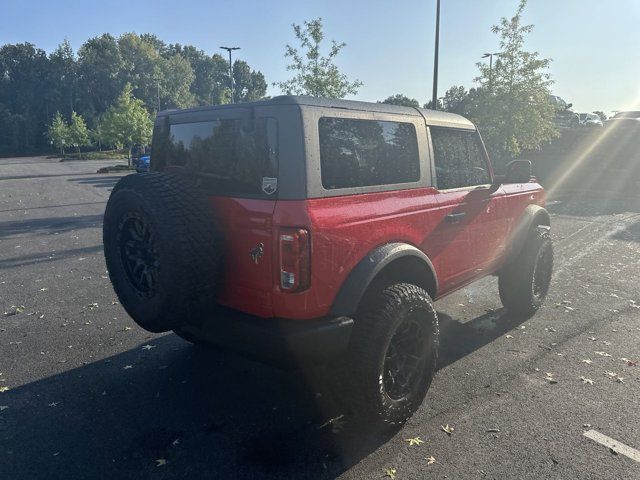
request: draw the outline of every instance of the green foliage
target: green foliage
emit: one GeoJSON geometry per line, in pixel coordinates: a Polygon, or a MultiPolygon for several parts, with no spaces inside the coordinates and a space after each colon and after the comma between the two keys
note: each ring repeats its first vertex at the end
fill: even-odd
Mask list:
{"type": "Polygon", "coordinates": [[[105,143],[120,148],[125,147],[130,150],[133,145],[138,144],[145,145],[150,142],[153,125],[153,123],[142,101],[134,97],[132,91],[134,90],[130,84],[126,84],[115,104],[110,107],[105,114],[102,124],[102,129],[105,143]]]}
{"type": "Polygon", "coordinates": [[[76,146],[79,152],[80,147],[90,145],[90,133],[82,116],[78,114],[73,110],[71,116],[71,121],[68,127],[68,142],[72,145],[76,146]]]}
{"type": "Polygon", "coordinates": [[[247,63],[241,60],[236,60],[233,64],[234,97],[236,102],[245,102],[259,100],[265,96],[267,88],[267,84],[262,73],[251,69],[247,63]]]}
{"type": "Polygon", "coordinates": [[[70,145],[70,129],[59,111],[57,111],[47,129],[47,136],[51,142],[52,141],[55,148],[59,149],[63,149],[65,145],[70,145]]]}
{"type": "Polygon", "coordinates": [[[291,58],[292,63],[286,69],[295,72],[294,77],[286,81],[273,83],[287,94],[308,95],[331,98],[343,98],[348,95],[357,93],[359,88],[364,84],[358,80],[350,81],[346,75],[342,73],[334,62],[336,57],[346,45],[332,40],[328,55],[324,56],[321,53],[321,43],[325,37],[322,29],[322,19],[318,18],[313,20],[304,22],[304,29],[301,25],[292,24],[296,39],[300,42],[300,50],[287,44],[285,57],[291,58]]]}
{"type": "Polygon", "coordinates": [[[493,26],[492,31],[498,35],[501,55],[494,63],[492,73],[487,64],[478,63],[480,74],[475,80],[482,85],[475,93],[475,99],[469,113],[481,130],[486,144],[493,157],[499,163],[503,163],[518,155],[524,150],[534,150],[557,135],[557,129],[554,123],[554,109],[549,100],[549,88],[552,83],[548,69],[551,60],[540,58],[538,52],[529,52],[524,49],[525,36],[531,32],[533,25],[522,25],[522,15],[527,0],[521,0],[515,15],[509,19],[503,17],[498,25],[493,26]]]}
{"type": "MultiPolygon", "coordinates": [[[[105,34],[88,39],[75,53],[66,39],[50,55],[29,43],[0,46],[0,153],[22,153],[48,150],[47,128],[57,110],[67,120],[74,111],[83,116],[87,126],[95,130],[101,117],[116,100],[128,82],[131,86],[133,95],[143,101],[145,109],[152,114],[158,109],[181,108],[198,105],[230,103],[229,62],[217,53],[211,56],[192,46],[168,45],[153,34],[126,33],[118,37],[105,34]]],[[[233,70],[239,101],[246,101],[265,97],[266,83],[261,72],[251,69],[245,62],[236,61],[233,70]]],[[[97,142],[101,145],[103,135],[99,134],[97,142]]]]}
{"type": "Polygon", "coordinates": [[[420,106],[419,102],[415,99],[410,98],[402,94],[396,94],[387,98],[379,103],[411,107],[417,108],[421,107],[420,106]]]}

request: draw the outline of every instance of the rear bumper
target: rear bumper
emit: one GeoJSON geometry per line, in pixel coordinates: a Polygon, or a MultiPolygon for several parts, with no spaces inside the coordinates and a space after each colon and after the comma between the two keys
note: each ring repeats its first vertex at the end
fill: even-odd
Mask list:
{"type": "Polygon", "coordinates": [[[348,347],[353,323],[352,318],[344,317],[313,320],[265,319],[226,308],[221,308],[199,327],[185,325],[182,330],[207,343],[235,351],[249,357],[274,363],[287,368],[296,368],[325,363],[342,355],[348,347]]]}

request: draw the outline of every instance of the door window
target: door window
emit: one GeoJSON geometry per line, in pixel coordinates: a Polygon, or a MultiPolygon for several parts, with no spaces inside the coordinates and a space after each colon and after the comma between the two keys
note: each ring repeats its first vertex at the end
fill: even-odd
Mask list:
{"type": "Polygon", "coordinates": [[[437,186],[440,190],[482,185],[492,183],[486,160],[477,132],[473,131],[438,127],[431,127],[430,131],[433,144],[437,186]]]}

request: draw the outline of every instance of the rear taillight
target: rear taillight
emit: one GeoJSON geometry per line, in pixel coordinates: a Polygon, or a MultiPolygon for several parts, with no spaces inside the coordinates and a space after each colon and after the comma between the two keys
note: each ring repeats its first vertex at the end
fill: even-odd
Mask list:
{"type": "Polygon", "coordinates": [[[280,284],[282,289],[288,291],[300,291],[308,288],[310,284],[310,236],[308,230],[300,228],[286,228],[280,230],[279,240],[280,250],[280,284]]]}

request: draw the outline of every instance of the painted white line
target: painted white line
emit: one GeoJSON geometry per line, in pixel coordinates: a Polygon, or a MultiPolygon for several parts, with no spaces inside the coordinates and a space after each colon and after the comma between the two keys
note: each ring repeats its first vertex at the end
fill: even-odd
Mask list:
{"type": "Polygon", "coordinates": [[[591,430],[584,432],[584,436],[604,446],[637,462],[640,462],[640,451],[630,447],[595,430],[591,430]]]}

